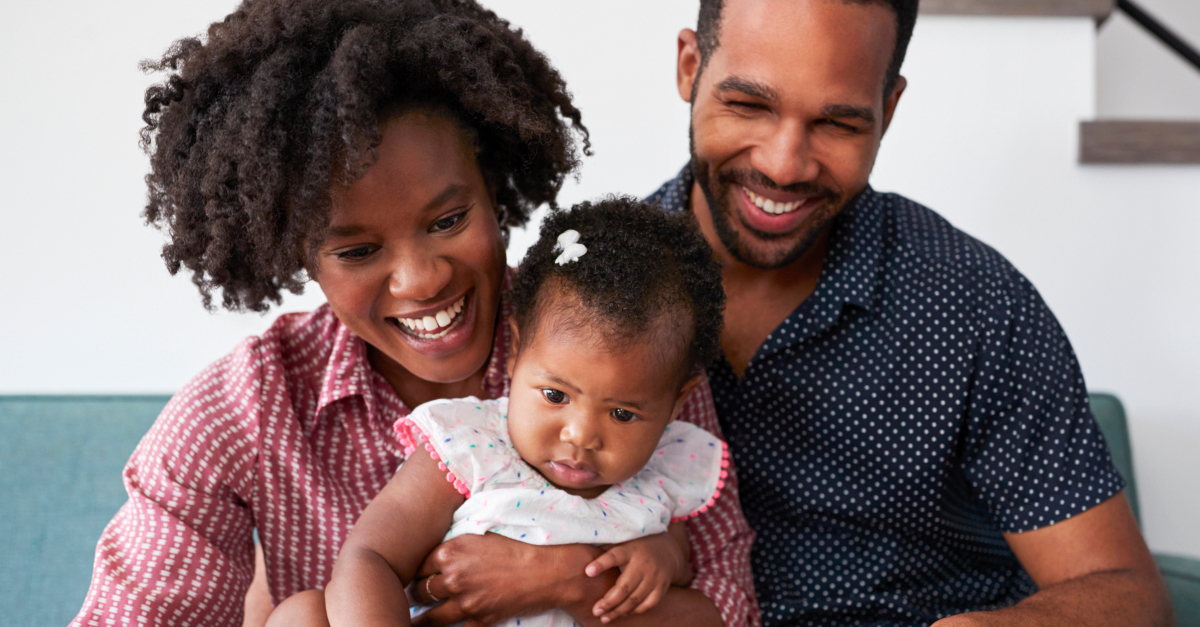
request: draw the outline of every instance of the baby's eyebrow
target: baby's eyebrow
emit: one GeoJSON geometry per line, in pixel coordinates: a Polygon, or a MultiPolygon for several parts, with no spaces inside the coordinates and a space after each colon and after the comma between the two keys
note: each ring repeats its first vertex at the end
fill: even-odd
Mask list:
{"type": "Polygon", "coordinates": [[[603,402],[616,404],[631,407],[640,411],[644,411],[644,407],[642,403],[628,401],[610,397],[603,399],[603,402]]]}
{"type": "Polygon", "coordinates": [[[570,389],[571,391],[579,393],[581,390],[564,379],[552,373],[545,371],[538,371],[534,373],[537,377],[549,380],[559,385],[570,389]]]}

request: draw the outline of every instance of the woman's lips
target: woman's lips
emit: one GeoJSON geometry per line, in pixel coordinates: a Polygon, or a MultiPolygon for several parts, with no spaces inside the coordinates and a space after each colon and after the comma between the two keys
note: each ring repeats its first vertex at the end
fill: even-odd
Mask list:
{"type": "Polygon", "coordinates": [[[548,466],[552,473],[562,483],[580,485],[584,485],[589,483],[596,479],[598,475],[590,466],[585,463],[573,462],[569,460],[548,461],[548,466]]]}
{"type": "MultiPolygon", "coordinates": [[[[436,330],[431,333],[411,327],[395,317],[388,317],[387,321],[407,345],[419,353],[427,355],[436,355],[457,349],[469,342],[475,328],[475,318],[477,314],[477,301],[475,289],[471,288],[461,299],[462,305],[447,327],[436,330]]],[[[454,303],[446,309],[453,311],[454,303]]]]}

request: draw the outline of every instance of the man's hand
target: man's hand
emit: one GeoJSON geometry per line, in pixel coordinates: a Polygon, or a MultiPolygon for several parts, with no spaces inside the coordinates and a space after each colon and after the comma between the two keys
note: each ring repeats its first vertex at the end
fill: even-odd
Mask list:
{"type": "Polygon", "coordinates": [[[991,612],[978,612],[951,617],[935,623],[936,627],[1002,626],[1007,625],[1038,626],[1079,625],[1164,627],[1174,624],[1167,590],[1155,563],[1141,536],[1125,496],[1121,493],[1077,516],[1044,528],[1018,534],[1005,534],[1005,538],[1020,562],[1040,588],[1038,592],[1012,607],[991,612]]]}
{"type": "Polygon", "coordinates": [[[489,625],[519,614],[536,613],[599,597],[607,587],[602,578],[593,579],[585,575],[584,568],[601,554],[600,550],[586,545],[539,546],[527,544],[491,533],[480,536],[472,535],[461,536],[439,546],[430,553],[419,570],[415,588],[419,600],[423,602],[445,601],[417,618],[416,624],[437,626],[466,621],[471,625],[489,625]]]}

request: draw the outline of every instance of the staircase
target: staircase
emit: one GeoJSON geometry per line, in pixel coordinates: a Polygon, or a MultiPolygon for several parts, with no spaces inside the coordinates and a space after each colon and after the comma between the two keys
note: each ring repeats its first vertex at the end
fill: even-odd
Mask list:
{"type": "MultiPolygon", "coordinates": [[[[1080,122],[1079,159],[1081,163],[1104,164],[1200,164],[1200,121],[1114,120],[1102,119],[1080,122]]],[[[1145,29],[1147,35],[1155,38],[1193,65],[1197,71],[1196,80],[1200,82],[1200,53],[1160,21],[1130,0],[923,0],[921,8],[924,15],[972,15],[1093,18],[1101,26],[1115,10],[1122,11],[1145,29]]]]}

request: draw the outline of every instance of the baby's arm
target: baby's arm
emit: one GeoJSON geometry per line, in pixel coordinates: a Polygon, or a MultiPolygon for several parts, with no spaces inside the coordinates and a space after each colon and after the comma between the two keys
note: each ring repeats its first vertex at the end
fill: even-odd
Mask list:
{"type": "Polygon", "coordinates": [[[667,533],[641,538],[613,546],[584,569],[588,576],[595,576],[613,567],[620,567],[621,574],[613,588],[594,606],[593,613],[606,623],[624,616],[630,612],[641,613],[653,608],[661,599],[671,585],[687,586],[692,578],[689,546],[685,522],[672,522],[667,533]]]}
{"type": "Polygon", "coordinates": [[[454,512],[464,500],[431,456],[418,448],[362,514],[344,544],[335,564],[331,582],[326,591],[326,606],[331,626],[359,627],[409,625],[409,609],[404,589],[413,579],[421,562],[428,553],[440,543],[451,525],[454,512]]]}

